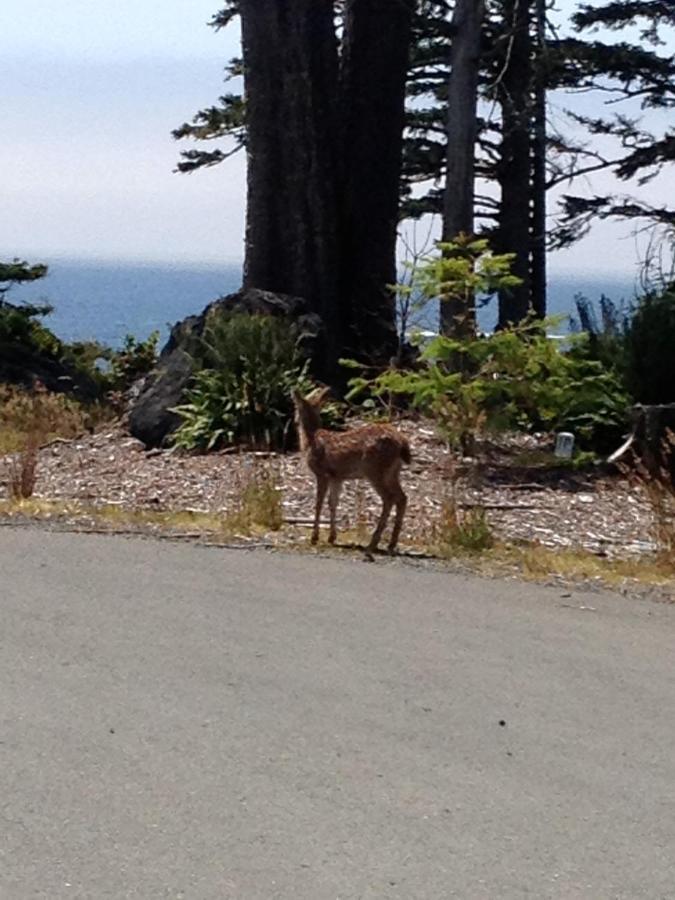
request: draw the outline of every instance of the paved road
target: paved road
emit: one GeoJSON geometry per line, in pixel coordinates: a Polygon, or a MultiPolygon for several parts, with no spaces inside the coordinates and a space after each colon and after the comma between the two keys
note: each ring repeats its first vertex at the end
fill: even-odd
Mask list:
{"type": "Polygon", "coordinates": [[[2,529],[0,535],[0,898],[84,898],[300,900],[579,898],[675,898],[675,608],[642,601],[464,578],[409,566],[219,550],[159,542],[2,529]]]}

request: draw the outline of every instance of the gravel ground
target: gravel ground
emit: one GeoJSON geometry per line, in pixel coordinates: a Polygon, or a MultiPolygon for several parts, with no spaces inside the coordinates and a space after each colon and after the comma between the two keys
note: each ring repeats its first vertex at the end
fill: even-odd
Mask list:
{"type": "MultiPolygon", "coordinates": [[[[399,427],[410,437],[414,463],[404,470],[403,481],[410,500],[401,543],[423,541],[438,518],[444,501],[451,496],[459,509],[483,508],[497,537],[511,541],[536,541],[548,547],[579,547],[607,556],[624,556],[653,551],[651,510],[641,491],[616,476],[549,470],[516,463],[539,452],[548,439],[518,436],[505,445],[486,447],[478,464],[454,459],[428,423],[403,422],[399,427]]],[[[283,492],[284,517],[289,524],[302,528],[309,524],[313,508],[314,482],[299,454],[278,455],[246,452],[223,452],[200,456],[188,456],[169,451],[147,451],[119,426],[70,441],[58,441],[39,450],[35,497],[54,501],[77,501],[86,506],[114,506],[135,510],[188,510],[205,513],[227,512],[254,470],[266,466],[274,471],[283,492]]],[[[364,483],[347,484],[339,509],[340,528],[353,528],[357,524],[372,526],[380,503],[364,483]]],[[[12,457],[0,458],[0,496],[8,497],[12,457]]]]}

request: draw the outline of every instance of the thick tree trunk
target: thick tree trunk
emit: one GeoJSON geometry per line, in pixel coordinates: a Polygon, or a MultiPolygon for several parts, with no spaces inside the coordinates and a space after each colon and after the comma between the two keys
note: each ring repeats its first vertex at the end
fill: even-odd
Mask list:
{"type": "Polygon", "coordinates": [[[246,99],[248,172],[246,242],[244,286],[302,296],[324,321],[327,341],[324,374],[330,377],[342,345],[342,318],[338,295],[339,274],[338,222],[336,166],[338,60],[332,0],[240,0],[246,99]]]}
{"type": "Polygon", "coordinates": [[[530,0],[506,0],[505,5],[505,22],[511,33],[506,43],[504,64],[498,89],[502,113],[502,135],[501,156],[498,171],[501,193],[499,224],[499,252],[516,254],[511,271],[523,281],[520,286],[503,292],[499,298],[499,328],[518,322],[527,316],[530,306],[531,289],[530,278],[531,221],[530,200],[530,128],[532,77],[530,28],[530,0]]]}
{"type": "Polygon", "coordinates": [[[547,310],[547,267],[546,234],[546,84],[547,53],[546,48],[546,0],[536,0],[535,5],[534,75],[532,128],[531,241],[531,301],[533,310],[538,317],[545,318],[547,310]]]}
{"type": "MultiPolygon", "coordinates": [[[[470,236],[474,230],[474,182],[477,94],[480,54],[481,27],[484,9],[483,0],[457,0],[452,20],[453,34],[450,63],[451,69],[448,85],[447,170],[444,200],[443,241],[452,241],[461,233],[470,236]]],[[[476,316],[473,298],[467,308],[466,298],[449,296],[442,299],[440,307],[440,333],[465,338],[475,333],[476,316]]]]}
{"type": "Polygon", "coordinates": [[[341,252],[340,293],[348,312],[350,349],[361,358],[380,360],[389,358],[396,348],[395,299],[390,287],[396,282],[396,243],[404,113],[404,97],[415,0],[346,0],[340,82],[341,138],[341,252]]]}

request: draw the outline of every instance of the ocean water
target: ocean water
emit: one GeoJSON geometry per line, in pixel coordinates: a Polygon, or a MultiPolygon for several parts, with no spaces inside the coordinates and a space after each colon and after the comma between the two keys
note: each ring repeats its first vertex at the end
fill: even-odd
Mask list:
{"type": "MultiPolygon", "coordinates": [[[[180,265],[48,260],[49,274],[42,281],[13,288],[9,296],[12,301],[49,301],[55,309],[45,322],[57,335],[67,341],[92,339],[113,347],[119,346],[127,333],[143,339],[156,329],[160,332],[160,346],[166,340],[171,325],[188,315],[198,313],[212,300],[237,290],[241,283],[241,265],[180,265]]],[[[635,282],[630,274],[595,275],[591,273],[553,274],[549,277],[549,314],[567,316],[575,312],[574,298],[578,293],[597,303],[603,293],[617,303],[631,300],[635,293],[635,282]]],[[[491,331],[496,321],[496,301],[479,310],[479,325],[485,331],[491,331]]],[[[426,321],[436,322],[432,311],[425,316],[426,321]]],[[[567,326],[563,323],[559,329],[563,333],[567,326]]]]}

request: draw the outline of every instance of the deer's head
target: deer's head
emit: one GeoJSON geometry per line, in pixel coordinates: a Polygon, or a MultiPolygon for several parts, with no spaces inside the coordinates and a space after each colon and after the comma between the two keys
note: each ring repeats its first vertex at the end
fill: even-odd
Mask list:
{"type": "Polygon", "coordinates": [[[300,436],[301,449],[306,449],[316,431],[320,428],[321,424],[320,410],[330,391],[329,387],[321,387],[314,390],[304,397],[296,390],[291,393],[295,409],[295,420],[300,436]]]}

